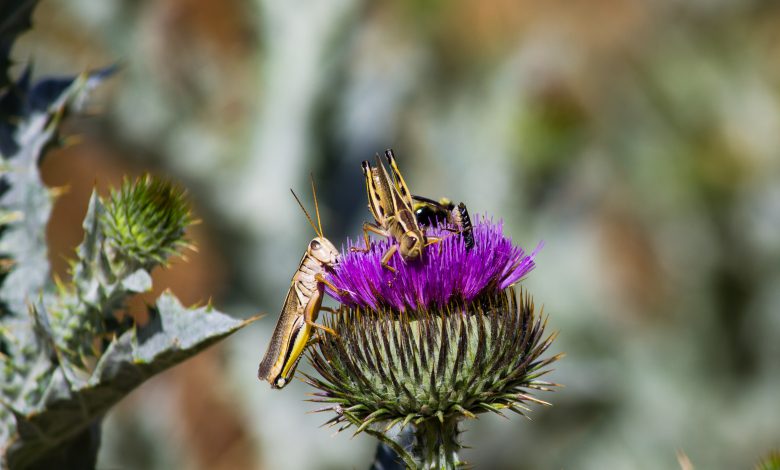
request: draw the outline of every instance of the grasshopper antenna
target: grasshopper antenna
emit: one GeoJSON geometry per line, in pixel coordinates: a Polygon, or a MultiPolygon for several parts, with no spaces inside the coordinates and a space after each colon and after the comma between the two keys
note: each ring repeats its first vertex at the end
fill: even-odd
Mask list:
{"type": "Polygon", "coordinates": [[[319,236],[324,238],[318,206],[315,184],[313,174],[310,173],[310,177],[315,208],[319,230],[319,236]]]}
{"type": "Polygon", "coordinates": [[[317,226],[315,226],[312,219],[307,211],[298,197],[292,189],[290,189],[293,195],[300,207],[304,213],[307,219],[317,234],[318,236],[322,237],[322,233],[317,231],[317,226]]]}

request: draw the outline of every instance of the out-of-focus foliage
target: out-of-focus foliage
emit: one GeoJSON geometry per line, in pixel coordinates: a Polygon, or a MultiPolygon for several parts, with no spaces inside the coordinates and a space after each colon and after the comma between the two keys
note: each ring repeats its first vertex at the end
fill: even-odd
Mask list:
{"type": "MultiPolygon", "coordinates": [[[[59,57],[70,57],[86,68],[121,58],[126,68],[111,94],[115,103],[108,120],[88,127],[88,135],[108,152],[137,155],[142,165],[158,165],[186,180],[214,232],[218,254],[231,262],[223,301],[243,311],[277,311],[310,232],[287,190],[303,186],[311,170],[319,183],[325,232],[331,240],[355,235],[368,216],[358,162],[392,145],[414,193],[465,201],[474,215],[484,211],[504,217],[506,230],[520,245],[546,240],[528,287],[550,315],[550,328],[561,332],[555,347],[568,353],[549,380],[566,384],[549,408],[534,414],[534,422],[481,419],[468,434],[482,437],[464,457],[480,468],[675,468],[677,450],[683,450],[696,468],[747,468],[779,443],[780,321],[780,189],[780,67],[777,59],[780,6],[762,0],[541,2],[494,0],[443,2],[361,2],[357,0],[316,0],[304,8],[279,0],[104,2],[50,2],[36,12],[42,25],[24,45],[48,71],[69,70],[59,57]]],[[[258,460],[267,468],[363,467],[372,457],[371,439],[332,437],[302,402],[307,388],[297,383],[275,393],[253,376],[275,319],[271,318],[250,335],[242,336],[206,368],[184,372],[142,392],[131,411],[121,407],[109,417],[101,463],[164,469],[182,463],[201,469],[258,460]],[[177,393],[192,378],[222,387],[219,395],[206,386],[177,393]]]]}
{"type": "Polygon", "coordinates": [[[756,465],[755,470],[775,470],[780,469],[780,452],[773,451],[768,455],[760,460],[761,461],[756,465]]]}
{"type": "Polygon", "coordinates": [[[7,88],[13,86],[14,82],[9,74],[9,68],[11,64],[10,57],[11,50],[18,36],[27,30],[31,25],[30,19],[37,1],[24,1],[20,2],[8,1],[0,4],[0,90],[6,91],[7,88]]]}
{"type": "MultiPolygon", "coordinates": [[[[94,192],[84,223],[84,240],[73,263],[70,282],[51,282],[47,253],[46,227],[57,192],[44,185],[38,168],[48,147],[56,143],[63,116],[82,102],[87,92],[110,75],[111,69],[65,78],[31,80],[31,66],[26,66],[19,79],[0,83],[0,304],[0,468],[91,468],[96,462],[103,417],[110,407],[148,378],[188,358],[247,324],[206,307],[185,309],[171,293],[165,293],[149,311],[149,321],[139,325],[119,319],[129,297],[152,289],[151,269],[165,264],[185,246],[184,230],[193,221],[183,193],[169,182],[148,176],[126,184],[106,203],[94,192]]],[[[15,39],[29,24],[29,14],[36,1],[4,3],[0,20],[0,53],[8,52],[15,39]]],[[[7,77],[5,55],[0,62],[0,77],[7,77]]]]}

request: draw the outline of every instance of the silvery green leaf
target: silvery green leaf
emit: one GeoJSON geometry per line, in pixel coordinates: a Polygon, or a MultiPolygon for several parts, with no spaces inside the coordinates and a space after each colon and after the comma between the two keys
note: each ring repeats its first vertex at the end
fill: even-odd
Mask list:
{"type": "Polygon", "coordinates": [[[59,452],[68,447],[68,441],[83,438],[110,408],[136,387],[152,376],[183,361],[254,320],[236,320],[209,307],[185,308],[171,293],[164,293],[150,311],[151,317],[147,325],[129,330],[110,343],[87,381],[74,380],[61,368],[53,373],[46,389],[37,405],[27,410],[12,408],[17,432],[7,449],[5,464],[13,468],[28,468],[47,460],[50,452],[59,452]]]}
{"type": "Polygon", "coordinates": [[[53,197],[51,191],[43,185],[38,167],[39,162],[47,145],[55,138],[60,120],[66,109],[78,101],[82,101],[87,91],[91,89],[106,75],[106,71],[100,71],[93,74],[83,74],[75,78],[59,79],[54,87],[45,80],[35,85],[23,104],[20,115],[10,123],[3,123],[4,131],[13,141],[3,147],[0,163],[0,174],[2,190],[0,194],[0,213],[14,216],[3,216],[4,228],[0,242],[0,255],[12,259],[13,264],[0,289],[0,300],[12,315],[26,315],[28,301],[45,287],[49,279],[49,268],[45,236],[46,225],[49,219],[53,197]]]}
{"type": "Polygon", "coordinates": [[[92,263],[99,258],[104,237],[99,221],[105,212],[105,208],[96,190],[93,190],[88,204],[87,211],[82,226],[84,230],[84,239],[77,249],[77,254],[79,259],[86,262],[78,263],[74,266],[74,278],[76,282],[93,277],[92,263]]]}
{"type": "Polygon", "coordinates": [[[144,269],[139,269],[132,273],[122,280],[122,286],[127,292],[140,293],[145,292],[152,289],[152,279],[150,274],[144,269]]]}

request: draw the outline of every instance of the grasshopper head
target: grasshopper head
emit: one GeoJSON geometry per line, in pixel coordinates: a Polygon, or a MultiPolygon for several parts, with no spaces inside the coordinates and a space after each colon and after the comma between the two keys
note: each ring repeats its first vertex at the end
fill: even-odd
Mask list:
{"type": "Polygon", "coordinates": [[[404,233],[404,234],[399,241],[399,250],[403,259],[408,261],[416,259],[421,256],[423,247],[425,244],[425,238],[423,234],[418,231],[411,230],[404,233]]]}
{"type": "Polygon", "coordinates": [[[308,253],[324,266],[331,268],[337,264],[340,254],[333,244],[326,237],[316,237],[309,242],[308,253]]]}

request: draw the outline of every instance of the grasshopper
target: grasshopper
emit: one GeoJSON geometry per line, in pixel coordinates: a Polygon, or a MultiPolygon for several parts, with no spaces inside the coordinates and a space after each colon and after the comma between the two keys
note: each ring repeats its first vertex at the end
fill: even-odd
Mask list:
{"type": "Polygon", "coordinates": [[[393,272],[397,270],[387,263],[397,250],[405,262],[420,258],[425,247],[441,240],[436,237],[426,237],[425,233],[420,227],[413,213],[413,204],[411,194],[396,164],[392,150],[385,150],[385,157],[393,172],[392,181],[384,166],[377,155],[376,160],[376,166],[372,167],[368,161],[362,161],[362,168],[365,178],[369,209],[374,217],[376,223],[363,223],[363,229],[365,248],[352,247],[352,251],[368,251],[370,246],[369,231],[385,237],[392,238],[396,241],[384,254],[381,261],[383,267],[393,272]]]}
{"type": "Polygon", "coordinates": [[[314,225],[312,219],[295,193],[291,191],[318,236],[310,241],[297,270],[293,276],[279,319],[272,335],[271,341],[258,369],[258,378],[269,382],[272,388],[280,389],[289,383],[300,359],[312,336],[312,329],[316,328],[331,334],[337,335],[333,330],[315,322],[321,310],[330,310],[321,306],[324,297],[325,285],[338,292],[343,292],[331,284],[324,276],[325,272],[333,269],[339,259],[339,252],[335,247],[323,234],[318,207],[314,182],[312,177],[312,188],[318,225],[314,225]]]}
{"type": "MultiPolygon", "coordinates": [[[[422,196],[413,195],[412,198],[417,202],[414,206],[414,210],[415,216],[418,222],[424,225],[437,225],[446,223],[455,227],[455,231],[459,233],[462,237],[467,250],[471,250],[475,245],[473,233],[473,228],[467,208],[462,202],[455,206],[453,202],[447,198],[441,198],[438,202],[422,196]]],[[[447,227],[446,230],[454,230],[447,227]]]]}

